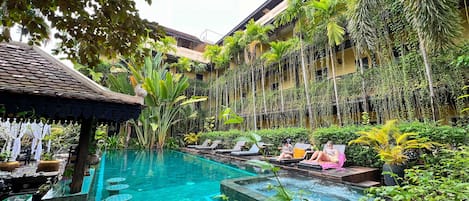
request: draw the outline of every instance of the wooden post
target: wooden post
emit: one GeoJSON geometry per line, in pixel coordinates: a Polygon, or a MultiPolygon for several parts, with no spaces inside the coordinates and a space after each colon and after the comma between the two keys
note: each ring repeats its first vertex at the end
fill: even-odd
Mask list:
{"type": "Polygon", "coordinates": [[[79,142],[78,149],[78,153],[75,165],[74,164],[74,169],[71,186],[70,187],[70,194],[82,192],[81,191],[84,175],[85,167],[88,155],[88,150],[90,141],[90,137],[92,137],[93,132],[97,126],[93,124],[95,123],[94,122],[92,118],[90,119],[84,119],[82,122],[80,132],[79,142]]]}

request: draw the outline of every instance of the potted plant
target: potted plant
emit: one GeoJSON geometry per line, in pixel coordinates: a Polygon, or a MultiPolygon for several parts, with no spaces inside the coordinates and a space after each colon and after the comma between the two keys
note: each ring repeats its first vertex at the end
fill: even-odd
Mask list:
{"type": "Polygon", "coordinates": [[[12,171],[20,166],[20,163],[17,161],[9,161],[9,160],[11,156],[11,152],[7,151],[3,151],[5,152],[0,153],[0,170],[3,171],[7,171],[11,172],[12,171]]]}
{"type": "Polygon", "coordinates": [[[386,124],[380,128],[375,127],[368,131],[361,131],[357,132],[360,136],[356,139],[349,142],[349,145],[354,143],[366,145],[372,147],[377,152],[380,159],[384,162],[383,169],[384,181],[385,185],[393,185],[400,184],[400,179],[403,179],[405,166],[409,158],[406,154],[409,150],[423,148],[430,149],[439,143],[427,141],[429,140],[425,138],[419,138],[417,133],[401,133],[396,126],[396,120],[391,120],[386,122],[386,124]]]}
{"type": "Polygon", "coordinates": [[[38,164],[36,172],[51,172],[58,171],[60,166],[60,161],[54,159],[52,153],[43,153],[41,157],[41,159],[38,164]]]}

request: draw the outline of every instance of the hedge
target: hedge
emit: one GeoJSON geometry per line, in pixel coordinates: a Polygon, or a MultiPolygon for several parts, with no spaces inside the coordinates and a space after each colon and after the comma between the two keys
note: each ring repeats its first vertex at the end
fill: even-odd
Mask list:
{"type": "MultiPolygon", "coordinates": [[[[289,128],[267,129],[259,130],[255,133],[261,136],[263,142],[270,143],[280,146],[283,139],[290,138],[293,143],[298,142],[309,142],[309,139],[314,139],[315,144],[321,146],[331,139],[336,144],[347,144],[345,153],[347,157],[346,166],[355,165],[370,167],[381,167],[382,163],[377,156],[376,152],[370,148],[366,146],[355,144],[348,146],[348,142],[358,137],[356,132],[370,130],[373,126],[353,125],[341,127],[334,126],[323,128],[317,128],[312,132],[305,128],[299,128],[293,127],[289,128]]],[[[469,126],[465,128],[438,125],[434,123],[412,122],[403,122],[398,125],[401,132],[414,132],[418,133],[420,137],[426,137],[433,141],[445,144],[449,144],[454,147],[462,145],[469,145],[469,138],[468,134],[469,126]]],[[[214,140],[220,139],[231,146],[235,143],[235,139],[239,137],[247,135],[253,131],[228,130],[230,131],[217,131],[201,133],[201,141],[208,139],[214,140]]]]}

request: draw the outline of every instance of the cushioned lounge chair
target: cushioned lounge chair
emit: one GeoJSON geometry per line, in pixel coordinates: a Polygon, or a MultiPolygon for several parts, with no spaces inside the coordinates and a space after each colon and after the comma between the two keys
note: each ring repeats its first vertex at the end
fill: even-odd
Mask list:
{"type": "Polygon", "coordinates": [[[221,140],[215,140],[215,142],[214,140],[210,146],[201,146],[195,147],[196,149],[201,150],[213,150],[217,148],[221,143],[221,140]]]}
{"type": "Polygon", "coordinates": [[[293,148],[293,158],[289,159],[278,159],[278,155],[277,157],[270,158],[269,161],[273,163],[287,164],[292,163],[296,163],[301,161],[304,160],[307,152],[311,147],[311,145],[310,144],[300,143],[296,143],[293,148]]]}
{"type": "Polygon", "coordinates": [[[218,149],[214,151],[217,153],[229,153],[234,152],[241,151],[242,147],[244,147],[244,146],[246,142],[244,141],[238,141],[233,148],[234,149],[218,149]]]}
{"type": "MultiPolygon", "coordinates": [[[[320,169],[324,169],[322,170],[333,168],[337,169],[341,169],[346,160],[345,153],[344,155],[346,145],[333,145],[333,147],[339,151],[339,160],[337,163],[331,162],[322,162],[320,163],[307,161],[305,160],[299,162],[298,165],[299,168],[305,168],[320,169]]],[[[324,145],[324,150],[326,147],[326,145],[324,145]]]]}
{"type": "MultiPolygon", "coordinates": [[[[248,151],[241,151],[231,152],[231,155],[238,156],[248,156],[259,155],[260,153],[260,148],[255,144],[254,143],[248,151]]],[[[264,143],[258,143],[260,147],[261,146],[262,147],[264,143]]]]}
{"type": "Polygon", "coordinates": [[[206,139],[201,145],[189,145],[186,147],[190,148],[203,147],[205,147],[209,146],[210,142],[210,139],[206,139]]]}

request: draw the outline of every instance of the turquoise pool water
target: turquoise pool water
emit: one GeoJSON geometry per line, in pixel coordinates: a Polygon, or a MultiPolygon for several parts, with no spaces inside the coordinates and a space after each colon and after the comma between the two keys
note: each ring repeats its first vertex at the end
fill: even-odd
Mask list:
{"type": "Polygon", "coordinates": [[[161,153],[154,151],[142,151],[129,150],[121,151],[107,152],[102,159],[95,184],[95,196],[89,199],[96,200],[102,200],[109,196],[108,192],[104,189],[109,185],[105,183],[107,179],[117,177],[122,177],[126,178],[125,184],[129,184],[129,188],[120,192],[121,194],[125,193],[133,195],[133,200],[138,201],[154,200],[157,201],[202,201],[212,200],[212,197],[219,194],[220,185],[220,181],[224,179],[235,178],[256,175],[247,171],[236,168],[196,156],[175,151],[165,151],[161,153]]]}

